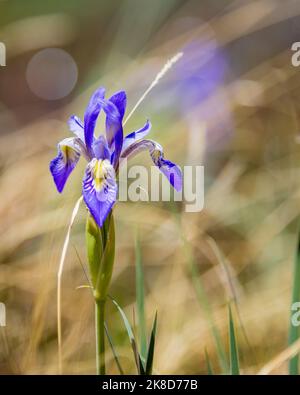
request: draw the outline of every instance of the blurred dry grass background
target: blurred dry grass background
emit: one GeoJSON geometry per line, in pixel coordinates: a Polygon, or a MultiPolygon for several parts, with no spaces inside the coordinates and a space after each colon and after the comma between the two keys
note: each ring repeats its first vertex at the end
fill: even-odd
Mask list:
{"type": "MultiPolygon", "coordinates": [[[[204,349],[208,351],[216,371],[220,372],[210,325],[202,301],[197,298],[189,268],[190,254],[196,263],[215,323],[227,348],[227,302],[236,297],[241,321],[236,318],[242,373],[255,373],[287,346],[293,263],[296,246],[296,223],[300,213],[299,152],[300,70],[291,65],[291,43],[300,40],[300,2],[291,0],[231,1],[168,0],[164,1],[72,1],[44,3],[31,0],[26,3],[2,0],[0,39],[7,44],[7,66],[0,69],[0,219],[0,299],[7,307],[7,326],[0,329],[0,373],[57,373],[56,300],[56,273],[66,230],[75,201],[80,195],[83,160],[72,176],[62,196],[56,193],[47,165],[54,155],[57,142],[68,135],[66,121],[73,112],[82,116],[89,96],[96,86],[105,85],[109,94],[121,88],[127,90],[129,111],[169,57],[183,49],[184,56],[147,98],[126,126],[126,134],[149,118],[154,126],[150,135],[165,147],[166,156],[180,164],[200,164],[205,166],[205,209],[199,213],[186,213],[180,205],[179,223],[170,203],[119,203],[115,209],[117,236],[117,254],[111,293],[132,318],[135,305],[134,233],[139,231],[145,275],[147,324],[150,329],[154,313],[158,309],[158,328],[154,370],[160,373],[206,373],[204,349]],[[28,61],[40,48],[62,47],[72,55],[78,65],[79,77],[75,90],[66,98],[52,102],[36,98],[26,84],[25,74],[28,61]],[[213,46],[213,58],[200,64],[208,46],[213,46]]],[[[94,349],[93,302],[88,289],[75,289],[86,282],[78,256],[85,263],[84,232],[85,210],[83,205],[73,228],[63,279],[63,347],[64,373],[94,373],[94,349]]],[[[118,313],[110,306],[108,316],[108,325],[125,372],[135,372],[129,343],[118,313]]],[[[108,372],[116,373],[116,367],[109,353],[108,372]]],[[[275,372],[285,375],[288,367],[283,363],[275,372]]],[[[141,155],[138,161],[151,165],[146,155],[141,155]]]]}

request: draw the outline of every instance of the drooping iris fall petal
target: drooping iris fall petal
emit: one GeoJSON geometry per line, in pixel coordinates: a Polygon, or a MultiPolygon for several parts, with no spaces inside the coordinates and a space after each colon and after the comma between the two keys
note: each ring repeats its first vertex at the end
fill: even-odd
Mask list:
{"type": "Polygon", "coordinates": [[[164,174],[170,183],[175,189],[176,191],[180,191],[182,188],[182,173],[179,167],[174,163],[170,161],[163,158],[159,159],[156,164],[155,162],[154,162],[158,167],[160,171],[164,174]]]}
{"type": "Polygon", "coordinates": [[[82,152],[82,148],[81,141],[77,138],[68,138],[61,141],[58,145],[58,153],[56,157],[50,162],[50,170],[58,192],[62,192],[65,184],[70,174],[76,165],[79,159],[82,152]]]}
{"type": "Polygon", "coordinates": [[[182,188],[182,173],[179,167],[174,163],[164,158],[164,153],[161,145],[154,141],[150,140],[141,140],[132,144],[126,149],[122,153],[121,158],[129,158],[138,154],[143,151],[148,150],[153,162],[167,178],[172,186],[179,192],[182,188]]]}
{"type": "Polygon", "coordinates": [[[94,158],[87,166],[83,182],[83,197],[86,204],[97,224],[101,227],[117,199],[117,184],[114,169],[109,160],[105,159],[105,160],[94,158]]]}

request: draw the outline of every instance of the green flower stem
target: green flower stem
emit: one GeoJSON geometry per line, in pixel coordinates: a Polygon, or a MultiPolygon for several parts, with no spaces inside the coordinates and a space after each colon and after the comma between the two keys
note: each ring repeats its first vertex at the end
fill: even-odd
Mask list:
{"type": "Polygon", "coordinates": [[[100,301],[96,301],[95,303],[96,315],[95,319],[96,327],[96,357],[97,375],[105,375],[105,306],[106,300],[102,300],[100,301]]]}
{"type": "Polygon", "coordinates": [[[86,242],[90,276],[93,287],[93,293],[95,301],[95,307],[96,351],[96,358],[97,374],[105,375],[105,303],[112,275],[115,251],[115,239],[114,222],[112,214],[110,214],[101,228],[97,226],[92,216],[88,214],[86,229],[86,242]]]}

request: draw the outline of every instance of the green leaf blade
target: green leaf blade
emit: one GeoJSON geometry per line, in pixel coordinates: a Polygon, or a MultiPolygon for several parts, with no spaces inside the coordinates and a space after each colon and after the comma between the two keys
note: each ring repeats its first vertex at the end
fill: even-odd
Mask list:
{"type": "Polygon", "coordinates": [[[207,368],[208,375],[214,375],[214,374],[210,360],[206,347],[205,350],[205,360],[207,368]]]}
{"type": "Polygon", "coordinates": [[[153,362],[154,356],[155,342],[157,323],[157,312],[156,312],[154,321],[151,333],[151,335],[148,350],[146,364],[146,375],[151,375],[152,373],[153,362]]]}
{"type": "Polygon", "coordinates": [[[231,375],[239,375],[240,373],[239,366],[238,349],[236,339],[234,324],[231,309],[229,305],[229,330],[230,350],[230,371],[231,375]]]}
{"type": "Polygon", "coordinates": [[[128,337],[130,341],[132,349],[134,356],[136,366],[139,374],[145,374],[144,369],[138,349],[133,331],[130,323],[124,311],[116,301],[111,297],[110,298],[112,302],[116,307],[120,314],[127,332],[128,337]]]}
{"type": "Polygon", "coordinates": [[[146,329],[145,308],[145,302],[144,279],[144,275],[141,254],[141,249],[139,241],[138,236],[136,236],[135,247],[135,257],[136,279],[136,297],[139,331],[141,356],[142,360],[146,360],[147,346],[147,333],[146,329]]]}

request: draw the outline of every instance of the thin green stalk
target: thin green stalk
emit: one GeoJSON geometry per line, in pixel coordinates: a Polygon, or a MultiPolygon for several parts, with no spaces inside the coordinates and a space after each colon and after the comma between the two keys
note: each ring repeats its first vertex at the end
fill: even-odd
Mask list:
{"type": "Polygon", "coordinates": [[[114,223],[112,214],[107,217],[101,229],[96,223],[91,215],[88,215],[86,227],[86,241],[90,275],[96,307],[95,321],[96,339],[96,359],[97,373],[103,375],[105,374],[105,303],[112,275],[115,251],[115,242],[114,223]]]}
{"type": "Polygon", "coordinates": [[[230,369],[231,375],[239,375],[240,373],[239,369],[239,365],[238,348],[236,338],[234,324],[231,309],[229,304],[228,308],[229,312],[229,330],[230,350],[230,369]]]}
{"type": "Polygon", "coordinates": [[[197,298],[202,307],[207,320],[208,320],[209,326],[215,342],[220,364],[222,369],[223,373],[227,373],[229,369],[224,348],[223,346],[221,337],[219,331],[214,322],[213,316],[211,310],[208,298],[205,291],[202,283],[200,274],[193,257],[188,250],[190,262],[189,260],[188,264],[189,262],[191,276],[197,298]]]}
{"type": "Polygon", "coordinates": [[[96,309],[96,315],[95,319],[96,327],[95,329],[96,333],[96,357],[97,375],[105,375],[105,300],[99,300],[101,301],[96,301],[95,305],[96,309]]]}
{"type": "MultiPolygon", "coordinates": [[[[295,259],[293,277],[292,305],[300,300],[300,238],[299,225],[298,228],[298,241],[296,254],[295,259]]],[[[299,327],[294,325],[292,321],[292,316],[290,322],[289,335],[288,344],[291,345],[298,339],[299,335],[299,327]]],[[[289,375],[298,375],[299,369],[299,354],[298,354],[289,360],[289,375]]],[[[295,313],[291,310],[291,316],[295,313]]]]}
{"type": "Polygon", "coordinates": [[[213,370],[209,356],[206,347],[205,349],[205,360],[207,368],[208,375],[214,375],[213,370]]]}

